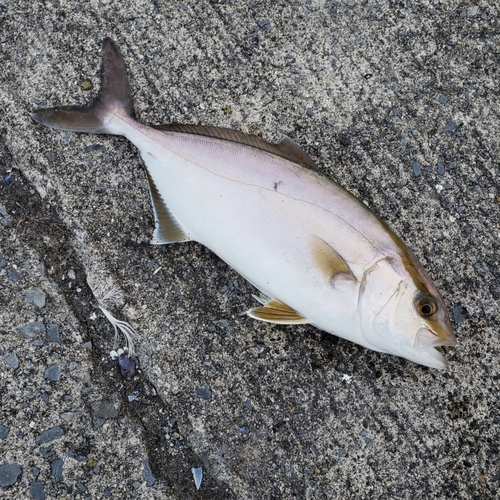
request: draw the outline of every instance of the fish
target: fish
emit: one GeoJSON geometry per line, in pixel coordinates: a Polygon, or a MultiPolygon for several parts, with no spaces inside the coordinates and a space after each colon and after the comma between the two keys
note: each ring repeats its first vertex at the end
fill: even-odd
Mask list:
{"type": "Polygon", "coordinates": [[[103,43],[102,81],[100,91],[94,102],[87,106],[61,106],[33,111],[32,119],[40,124],[68,131],[124,136],[137,147],[143,160],[155,219],[152,243],[157,245],[196,241],[209,248],[257,289],[256,305],[245,312],[252,318],[266,322],[289,325],[307,324],[375,351],[391,354],[431,368],[444,369],[448,361],[438,347],[455,345],[455,336],[445,303],[432,280],[413,254],[395,233],[363,203],[321,171],[310,156],[288,137],[276,144],[232,129],[185,124],[146,125],[135,117],[124,59],[114,41],[107,37],[103,43]]]}

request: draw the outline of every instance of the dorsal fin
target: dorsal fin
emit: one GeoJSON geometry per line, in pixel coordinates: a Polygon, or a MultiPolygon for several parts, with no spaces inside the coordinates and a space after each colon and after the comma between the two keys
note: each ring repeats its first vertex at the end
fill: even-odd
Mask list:
{"type": "Polygon", "coordinates": [[[233,142],[252,147],[281,157],[298,164],[302,165],[320,173],[321,172],[311,157],[300,148],[301,147],[286,135],[279,144],[271,143],[257,136],[251,135],[235,130],[221,127],[177,124],[156,125],[153,128],[167,132],[177,132],[204,136],[233,142]]]}

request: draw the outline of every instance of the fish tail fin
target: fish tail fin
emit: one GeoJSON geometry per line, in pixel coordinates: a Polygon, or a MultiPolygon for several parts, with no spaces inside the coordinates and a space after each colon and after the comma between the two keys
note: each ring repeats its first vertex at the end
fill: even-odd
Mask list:
{"type": "Polygon", "coordinates": [[[32,119],[41,124],[58,129],[99,134],[109,134],[122,135],[122,128],[121,124],[124,118],[133,117],[134,114],[125,64],[118,47],[112,39],[106,38],[103,43],[103,55],[101,89],[95,101],[89,106],[67,106],[41,109],[32,113],[32,119]]]}

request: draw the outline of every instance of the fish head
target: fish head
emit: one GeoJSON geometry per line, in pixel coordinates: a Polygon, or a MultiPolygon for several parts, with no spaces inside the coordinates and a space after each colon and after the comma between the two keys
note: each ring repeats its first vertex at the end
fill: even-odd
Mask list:
{"type": "Polygon", "coordinates": [[[443,369],[448,365],[447,360],[436,347],[455,345],[454,331],[444,301],[428,276],[422,275],[426,280],[418,280],[395,270],[389,261],[381,261],[368,276],[363,293],[364,310],[362,314],[362,329],[364,337],[375,349],[405,358],[415,363],[434,368],[443,369]]]}

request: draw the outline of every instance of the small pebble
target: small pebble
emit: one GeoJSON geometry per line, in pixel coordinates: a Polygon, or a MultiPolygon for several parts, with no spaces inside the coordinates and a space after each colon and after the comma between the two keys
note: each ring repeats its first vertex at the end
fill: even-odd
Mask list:
{"type": "Polygon", "coordinates": [[[45,305],[45,300],[46,296],[44,292],[40,289],[33,292],[27,293],[26,298],[27,302],[32,303],[36,306],[42,309],[45,305]]]}
{"type": "Polygon", "coordinates": [[[0,465],[0,486],[5,488],[11,486],[15,484],[22,471],[22,467],[16,463],[10,464],[4,464],[0,465]]]}
{"type": "Polygon", "coordinates": [[[36,500],[45,500],[45,493],[43,484],[39,482],[35,481],[30,484],[30,493],[33,499],[36,500]]]}
{"type": "Polygon", "coordinates": [[[60,438],[65,434],[63,429],[59,426],[55,426],[42,432],[35,440],[35,443],[38,445],[46,444],[50,442],[60,438]]]}
{"type": "Polygon", "coordinates": [[[454,306],[453,311],[453,315],[454,321],[457,325],[458,324],[467,320],[469,317],[468,311],[460,304],[458,304],[454,306]]]}
{"type": "Polygon", "coordinates": [[[445,125],[444,132],[454,131],[457,127],[457,123],[454,120],[450,120],[446,126],[445,125]]]}
{"type": "Polygon", "coordinates": [[[19,360],[15,352],[11,352],[13,353],[8,354],[4,359],[8,367],[14,370],[18,368],[19,364],[19,360]]]}
{"type": "Polygon", "coordinates": [[[0,440],[4,440],[8,435],[10,430],[10,428],[0,424],[0,440]]]}
{"type": "Polygon", "coordinates": [[[46,369],[44,374],[44,378],[48,380],[54,381],[58,381],[59,379],[60,373],[59,366],[55,364],[53,365],[49,365],[46,369]]]}
{"type": "Polygon", "coordinates": [[[211,391],[207,389],[198,387],[196,387],[195,390],[196,394],[201,398],[205,400],[207,400],[211,399],[212,395],[211,391]]]}
{"type": "Polygon", "coordinates": [[[50,342],[60,343],[60,329],[58,325],[54,324],[55,325],[51,325],[48,329],[48,333],[49,341],[50,342]]]}
{"type": "Polygon", "coordinates": [[[88,491],[87,490],[84,484],[80,482],[77,482],[76,484],[76,488],[77,487],[79,491],[84,492],[88,491]]]}
{"type": "Polygon", "coordinates": [[[63,472],[63,460],[61,459],[56,459],[51,462],[51,473],[54,478],[57,483],[61,480],[63,472]]]}
{"type": "Polygon", "coordinates": [[[16,328],[16,331],[26,339],[31,340],[41,333],[45,332],[45,328],[44,324],[38,321],[36,321],[16,328]]]}
{"type": "Polygon", "coordinates": [[[17,283],[19,277],[19,273],[16,269],[12,269],[9,273],[9,282],[15,284],[13,283],[17,283]]]}

